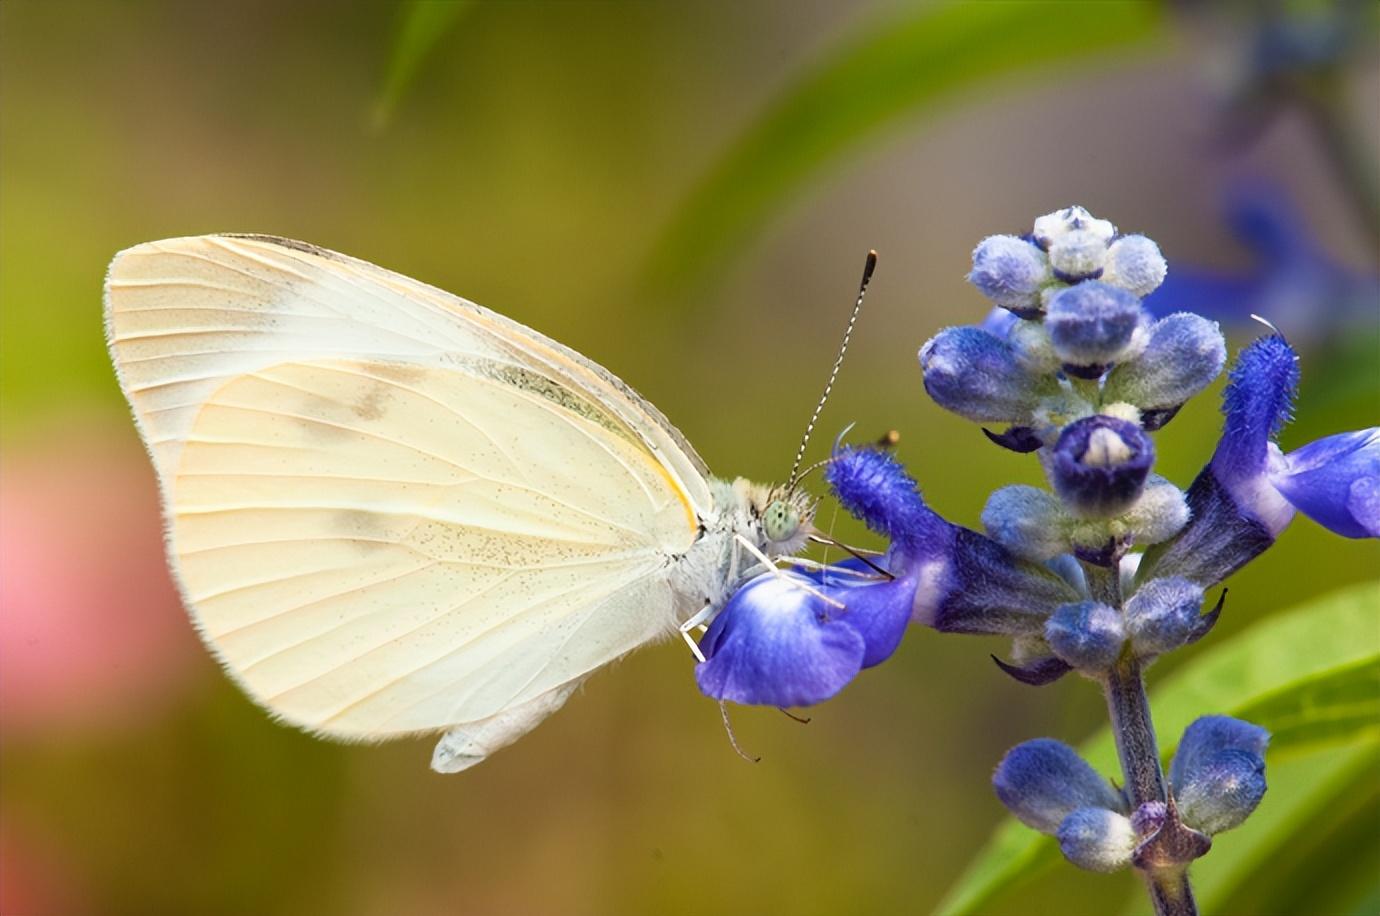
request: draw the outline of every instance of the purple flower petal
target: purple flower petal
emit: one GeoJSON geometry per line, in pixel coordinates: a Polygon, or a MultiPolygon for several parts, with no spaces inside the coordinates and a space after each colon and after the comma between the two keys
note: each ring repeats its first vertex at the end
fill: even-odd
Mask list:
{"type": "Polygon", "coordinates": [[[1324,437],[1288,454],[1281,466],[1271,468],[1270,481],[1295,507],[1320,524],[1339,534],[1353,538],[1380,537],[1380,430],[1380,426],[1367,429],[1324,437]]]}
{"type": "Polygon", "coordinates": [[[834,695],[863,668],[879,664],[896,651],[909,622],[916,584],[914,576],[886,580],[856,558],[826,570],[759,575],[736,592],[699,644],[707,660],[696,667],[696,675],[701,691],[715,698],[750,704],[786,706],[813,705],[834,695]],[[843,605],[841,609],[820,598],[820,593],[843,605]]]}
{"type": "Polygon", "coordinates": [[[904,468],[889,452],[880,448],[838,448],[824,470],[825,479],[844,508],[851,514],[865,522],[872,530],[884,535],[911,554],[925,552],[925,545],[942,542],[946,538],[949,525],[924,503],[917,485],[904,468]]]}
{"type": "Polygon", "coordinates": [[[1223,433],[1212,459],[1211,466],[1218,480],[1230,489],[1249,489],[1259,477],[1266,473],[1270,458],[1269,445],[1290,417],[1299,375],[1297,355],[1281,335],[1270,335],[1256,340],[1240,353],[1223,396],[1223,411],[1225,418],[1223,433]]]}
{"type": "Polygon", "coordinates": [[[753,705],[802,706],[815,704],[834,696],[860,671],[866,650],[864,637],[850,625],[824,615],[836,610],[800,585],[814,586],[807,577],[793,572],[763,573],[738,590],[710,627],[701,646],[708,659],[696,667],[695,676],[701,691],[712,698],[753,705]]]}

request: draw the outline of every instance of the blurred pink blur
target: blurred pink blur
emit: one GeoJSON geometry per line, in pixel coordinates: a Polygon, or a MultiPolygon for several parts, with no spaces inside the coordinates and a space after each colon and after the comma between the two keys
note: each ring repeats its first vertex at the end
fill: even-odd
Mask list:
{"type": "Polygon", "coordinates": [[[0,645],[0,719],[7,739],[50,729],[106,732],[158,716],[185,691],[202,652],[166,570],[155,484],[150,466],[130,431],[79,415],[51,428],[50,436],[31,430],[20,444],[8,445],[0,459],[0,645]]]}

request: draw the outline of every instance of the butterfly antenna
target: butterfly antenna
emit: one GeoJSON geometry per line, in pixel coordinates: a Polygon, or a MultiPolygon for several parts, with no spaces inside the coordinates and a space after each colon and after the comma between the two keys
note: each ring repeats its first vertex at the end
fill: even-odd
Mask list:
{"type": "Polygon", "coordinates": [[[805,452],[819,416],[832,391],[832,387],[842,364],[863,300],[868,285],[876,265],[877,255],[876,250],[870,250],[867,257],[855,304],[846,328],[838,354],[834,363],[827,383],[803,435],[787,485],[788,489],[794,487],[805,452]]]}

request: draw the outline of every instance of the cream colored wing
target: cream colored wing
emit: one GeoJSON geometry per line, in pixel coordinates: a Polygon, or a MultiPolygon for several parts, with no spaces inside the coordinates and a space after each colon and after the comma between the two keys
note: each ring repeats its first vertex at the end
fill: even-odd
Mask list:
{"type": "Polygon", "coordinates": [[[251,695],[293,723],[331,735],[367,739],[483,721],[552,694],[673,626],[675,610],[667,579],[670,561],[697,537],[696,506],[679,475],[705,488],[694,461],[656,415],[629,418],[640,402],[608,375],[534,337],[536,357],[525,363],[517,325],[499,320],[500,338],[458,332],[471,317],[497,318],[478,310],[419,309],[402,293],[396,330],[385,328],[384,308],[359,318],[383,287],[322,268],[323,275],[278,289],[243,261],[216,260],[213,276],[190,266],[241,241],[206,239],[175,244],[169,260],[142,247],[116,259],[109,286],[110,348],[158,468],[170,524],[170,550],[187,602],[205,638],[251,695]],[[618,413],[597,397],[618,399],[618,413]]]}
{"type": "Polygon", "coordinates": [[[433,366],[479,361],[510,366],[519,377],[539,376],[597,405],[630,436],[642,441],[699,513],[709,509],[708,470],[684,438],[653,406],[608,371],[566,347],[510,319],[431,286],[348,256],[291,240],[262,236],[211,235],[150,242],[125,250],[112,261],[106,283],[107,336],[121,384],[133,407],[163,478],[175,469],[178,449],[201,403],[227,379],[291,359],[361,356],[433,366]]]}

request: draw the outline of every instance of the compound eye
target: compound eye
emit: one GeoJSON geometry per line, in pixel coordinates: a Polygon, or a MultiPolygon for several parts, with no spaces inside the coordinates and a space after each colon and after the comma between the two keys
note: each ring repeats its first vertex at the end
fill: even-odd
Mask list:
{"type": "Polygon", "coordinates": [[[778,542],[788,540],[798,532],[799,526],[799,518],[796,509],[785,501],[780,499],[770,502],[763,516],[763,530],[769,540],[778,542]]]}

